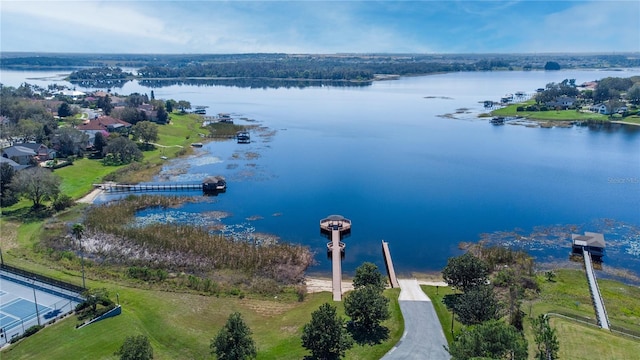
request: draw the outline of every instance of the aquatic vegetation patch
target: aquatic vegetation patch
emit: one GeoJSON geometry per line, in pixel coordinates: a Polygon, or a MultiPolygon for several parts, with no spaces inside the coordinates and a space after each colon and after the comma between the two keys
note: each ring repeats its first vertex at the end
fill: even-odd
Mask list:
{"type": "MultiPolygon", "coordinates": [[[[611,219],[598,219],[584,224],[564,224],[537,226],[528,231],[519,228],[511,230],[486,233],[481,234],[479,241],[487,245],[498,245],[516,249],[521,249],[533,254],[538,262],[550,264],[568,264],[572,245],[571,234],[576,233],[580,234],[586,231],[595,232],[604,234],[606,245],[606,254],[603,260],[603,270],[608,273],[620,275],[621,271],[625,269],[638,276],[640,272],[640,227],[635,225],[611,219]]],[[[462,243],[460,247],[468,247],[469,244],[462,243]]]]}
{"type": "MultiPolygon", "coordinates": [[[[173,271],[182,271],[196,274],[219,269],[237,270],[249,275],[269,278],[285,284],[297,283],[303,277],[304,272],[313,261],[313,256],[308,247],[293,244],[279,243],[276,235],[257,233],[250,223],[227,225],[220,222],[228,213],[220,211],[211,211],[198,214],[186,212],[173,208],[184,202],[198,200],[186,198],[142,195],[130,197],[91,208],[87,213],[85,222],[87,230],[83,238],[84,251],[89,258],[104,264],[112,264],[158,267],[173,271]],[[137,211],[151,209],[145,214],[135,219],[137,211]]],[[[60,246],[73,247],[74,241],[65,241],[60,246]]]]}

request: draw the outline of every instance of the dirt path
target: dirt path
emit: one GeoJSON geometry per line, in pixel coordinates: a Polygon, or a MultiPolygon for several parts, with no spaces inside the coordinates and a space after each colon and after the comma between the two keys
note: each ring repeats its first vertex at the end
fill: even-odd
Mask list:
{"type": "Polygon", "coordinates": [[[99,188],[96,188],[88,194],[75,202],[79,203],[83,203],[92,204],[97,197],[104,192],[103,191],[103,190],[99,188]]]}

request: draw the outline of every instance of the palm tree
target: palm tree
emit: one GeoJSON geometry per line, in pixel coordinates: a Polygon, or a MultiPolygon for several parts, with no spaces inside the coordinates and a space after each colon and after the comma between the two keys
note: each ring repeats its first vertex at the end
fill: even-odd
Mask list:
{"type": "Polygon", "coordinates": [[[79,223],[77,223],[73,225],[72,232],[74,236],[78,242],[80,246],[81,262],[82,270],[82,274],[83,288],[86,289],[85,282],[84,260],[83,249],[81,239],[85,229],[83,225],[79,223]]]}

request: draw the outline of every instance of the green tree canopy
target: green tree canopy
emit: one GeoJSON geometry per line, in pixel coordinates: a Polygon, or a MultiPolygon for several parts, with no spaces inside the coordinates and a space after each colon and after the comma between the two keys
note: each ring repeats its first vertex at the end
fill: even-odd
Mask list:
{"type": "Polygon", "coordinates": [[[52,141],[56,146],[59,149],[60,155],[64,156],[77,155],[83,155],[88,143],[89,135],[82,132],[74,128],[68,127],[62,127],[56,130],[52,141]]]}
{"type": "Polygon", "coordinates": [[[104,161],[105,164],[112,165],[128,164],[134,161],[139,161],[143,159],[143,154],[134,142],[126,136],[119,136],[110,140],[105,150],[106,155],[104,161]]]}
{"type": "Polygon", "coordinates": [[[527,342],[522,333],[518,332],[514,327],[499,320],[491,320],[481,324],[475,325],[463,330],[451,345],[449,351],[452,356],[452,360],[464,360],[478,358],[521,360],[527,359],[528,355],[527,342]]]}
{"type": "Polygon", "coordinates": [[[626,99],[631,103],[635,105],[640,105],[640,83],[636,83],[627,91],[626,95],[626,99]]]}
{"type": "Polygon", "coordinates": [[[548,317],[542,314],[532,320],[531,322],[534,334],[534,338],[537,348],[537,352],[536,359],[543,360],[553,360],[558,359],[559,343],[557,338],[555,329],[551,328],[548,317]]]}
{"type": "Polygon", "coordinates": [[[545,63],[544,69],[547,70],[559,70],[561,69],[561,65],[560,67],[559,63],[553,61],[549,61],[545,63]]]}
{"type": "Polygon", "coordinates": [[[302,336],[302,346],[311,351],[312,355],[315,359],[333,360],[338,359],[344,356],[347,350],[353,346],[353,341],[347,332],[344,327],[344,319],[337,315],[336,308],[326,302],[318,309],[311,314],[312,318],[310,322],[304,325],[302,336]]]}
{"type": "Polygon", "coordinates": [[[218,333],[214,339],[212,339],[210,347],[219,360],[239,360],[252,359],[257,356],[257,351],[253,340],[251,337],[251,331],[242,318],[240,312],[234,312],[229,317],[224,327],[218,333]]]}
{"type": "Polygon", "coordinates": [[[376,343],[386,338],[387,333],[386,329],[381,327],[380,323],[390,317],[389,305],[389,301],[375,285],[368,285],[355,289],[347,294],[344,301],[345,312],[351,319],[349,326],[354,338],[359,342],[371,342],[376,343]]]}
{"type": "Polygon", "coordinates": [[[499,319],[501,307],[495,295],[492,286],[482,284],[468,289],[463,294],[453,294],[454,300],[445,304],[449,307],[452,307],[460,322],[465,325],[475,325],[493,319],[499,319]]]}
{"type": "Polygon", "coordinates": [[[128,336],[115,355],[119,356],[120,360],[146,360],[153,359],[153,349],[148,339],[145,335],[139,335],[135,336],[128,336]]]}
{"type": "Polygon", "coordinates": [[[386,283],[386,279],[381,273],[376,265],[370,262],[365,262],[356,269],[355,274],[353,281],[353,285],[355,289],[361,288],[367,286],[372,286],[381,291],[385,289],[386,283]]]}
{"type": "Polygon", "coordinates": [[[15,194],[10,185],[16,173],[13,167],[7,163],[0,163],[0,205],[3,207],[9,206],[15,204],[18,200],[15,194]]]}
{"type": "Polygon", "coordinates": [[[463,292],[472,287],[486,283],[489,270],[485,262],[468,252],[460,256],[449,258],[447,264],[442,272],[444,280],[453,288],[463,291],[463,292]]]}
{"type": "Polygon", "coordinates": [[[133,130],[132,128],[134,138],[138,138],[147,143],[155,141],[158,139],[158,125],[149,121],[141,121],[133,126],[133,130]]]}
{"type": "Polygon", "coordinates": [[[60,192],[60,185],[61,181],[59,177],[49,170],[38,166],[20,171],[15,175],[11,183],[11,188],[15,193],[28,198],[33,202],[33,207],[37,208],[41,207],[43,202],[54,199],[60,192]]]}
{"type": "Polygon", "coordinates": [[[95,135],[94,140],[93,147],[99,157],[103,157],[103,152],[108,144],[108,142],[107,137],[104,136],[102,132],[97,132],[95,135]]]}
{"type": "Polygon", "coordinates": [[[59,117],[67,117],[73,115],[73,112],[71,108],[67,102],[62,102],[58,108],[57,112],[59,117]]]}

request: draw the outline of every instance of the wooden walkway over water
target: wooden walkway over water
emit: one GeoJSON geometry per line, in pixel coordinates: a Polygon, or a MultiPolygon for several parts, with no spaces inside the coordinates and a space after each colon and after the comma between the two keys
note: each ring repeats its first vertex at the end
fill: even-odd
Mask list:
{"type": "Polygon", "coordinates": [[[385,261],[385,264],[391,287],[394,288],[398,288],[399,286],[398,280],[396,276],[395,271],[392,260],[388,245],[388,243],[383,240],[382,245],[383,256],[385,261]]]}
{"type": "Polygon", "coordinates": [[[342,279],[341,261],[345,246],[341,241],[342,237],[348,235],[351,229],[351,221],[339,215],[332,215],[320,221],[321,233],[331,238],[331,242],[328,245],[328,250],[332,255],[332,285],[333,301],[341,301],[342,293],[341,285],[342,279]]]}
{"type": "Polygon", "coordinates": [[[585,266],[585,270],[589,284],[590,291],[596,314],[597,321],[599,326],[604,329],[609,330],[610,328],[608,316],[606,310],[604,303],[597,281],[590,252],[583,248],[583,255],[585,266]]]}
{"type": "Polygon", "coordinates": [[[102,184],[93,184],[95,187],[105,191],[116,192],[130,192],[169,191],[196,190],[203,190],[203,183],[175,183],[153,184],[127,184],[105,183],[102,184]]]}

